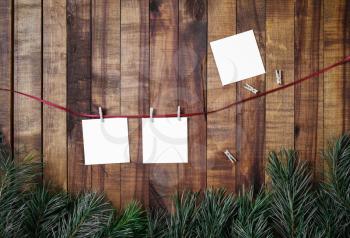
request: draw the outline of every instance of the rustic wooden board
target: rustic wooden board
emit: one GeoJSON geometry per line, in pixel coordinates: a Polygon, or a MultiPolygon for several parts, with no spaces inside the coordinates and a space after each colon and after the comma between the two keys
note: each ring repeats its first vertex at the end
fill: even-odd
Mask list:
{"type": "MultiPolygon", "coordinates": [[[[262,91],[278,87],[275,78],[275,69],[282,69],[284,84],[341,60],[350,53],[350,4],[347,0],[326,1],[306,0],[295,1],[249,0],[144,0],[69,0],[65,1],[49,0],[3,0],[0,4],[0,87],[11,88],[32,94],[68,107],[76,111],[97,113],[98,106],[102,106],[107,114],[148,114],[151,105],[158,114],[175,113],[179,104],[185,112],[211,111],[252,95],[241,87],[245,83],[249,83],[262,91]],[[256,77],[240,83],[222,86],[208,42],[250,29],[254,30],[267,72],[265,76],[256,77]]],[[[319,151],[326,146],[329,140],[350,130],[350,63],[328,71],[318,78],[227,110],[205,116],[189,118],[189,164],[143,165],[142,157],[141,120],[129,119],[129,131],[131,163],[122,165],[94,166],[84,166],[84,160],[81,119],[72,116],[11,93],[0,92],[0,131],[4,133],[6,142],[12,142],[17,158],[33,152],[46,163],[44,179],[72,192],[87,190],[103,191],[116,207],[124,206],[133,199],[141,200],[145,206],[171,208],[171,196],[184,189],[199,190],[208,187],[224,187],[236,193],[243,186],[254,185],[257,189],[264,181],[264,158],[269,151],[285,147],[298,149],[302,159],[310,161],[315,169],[315,179],[321,179],[326,166],[319,157],[319,151]],[[223,153],[228,148],[239,161],[234,164],[230,163],[223,153]]]]}
{"type": "MultiPolygon", "coordinates": [[[[63,106],[65,106],[67,97],[66,94],[67,85],[66,70],[66,49],[66,38],[67,34],[66,27],[66,3],[52,0],[43,1],[43,98],[63,106]]],[[[44,171],[44,178],[49,178],[54,186],[67,190],[67,128],[66,113],[46,106],[43,106],[43,160],[45,164],[44,171]]]]}
{"type": "MultiPolygon", "coordinates": [[[[90,26],[91,22],[91,6],[89,0],[67,0],[67,55],[67,83],[69,86],[67,89],[67,106],[73,110],[87,113],[90,112],[91,106],[91,31],[90,26]]],[[[68,114],[68,190],[71,192],[77,192],[91,188],[91,166],[84,166],[84,157],[81,119],[68,114]]]]}
{"type": "MultiPolygon", "coordinates": [[[[121,5],[121,114],[148,114],[149,106],[149,10],[149,1],[129,0],[122,0],[121,5]]],[[[142,163],[142,153],[141,120],[137,119],[129,119],[129,139],[131,163],[122,165],[121,184],[122,206],[124,206],[133,199],[141,200],[147,207],[149,198],[148,193],[149,185],[147,169],[142,163]]]]}
{"type": "MultiPolygon", "coordinates": [[[[345,92],[344,83],[346,79],[345,76],[345,66],[341,66],[336,68],[324,75],[324,129],[325,143],[332,138],[341,134],[345,128],[345,116],[349,117],[343,113],[350,111],[346,109],[345,105],[349,105],[348,101],[345,104],[345,92]]],[[[336,0],[338,1],[332,1],[326,0],[324,3],[324,60],[324,65],[329,65],[344,58],[345,54],[344,39],[345,41],[345,32],[349,31],[349,26],[346,28],[345,20],[347,7],[346,9],[346,1],[336,0]]]]}
{"type": "MultiPolygon", "coordinates": [[[[235,138],[236,127],[235,122],[236,108],[232,107],[226,110],[213,114],[207,115],[207,187],[223,187],[230,191],[235,191],[236,183],[235,170],[237,166],[233,164],[225,157],[224,152],[227,148],[235,157],[236,147],[236,136],[235,138]]],[[[235,1],[227,0],[213,1],[215,0],[208,0],[208,44],[207,55],[208,59],[207,66],[207,110],[210,111],[220,108],[233,102],[236,98],[236,87],[234,83],[223,87],[221,83],[213,56],[210,47],[209,42],[234,34],[236,30],[236,5],[235,1]]]]}
{"type": "MultiPolygon", "coordinates": [[[[161,1],[155,0],[150,1],[150,106],[155,109],[155,113],[163,114],[176,112],[178,104],[178,92],[177,94],[178,78],[177,72],[178,66],[178,0],[165,0],[161,1]]],[[[171,207],[170,197],[178,190],[178,165],[174,164],[167,164],[165,165],[150,165],[148,169],[150,184],[149,192],[150,206],[167,208],[171,207]]]]}
{"type": "MultiPolygon", "coordinates": [[[[20,91],[36,96],[41,97],[42,85],[41,75],[42,71],[41,64],[41,48],[42,44],[41,39],[41,0],[16,0],[14,3],[14,12],[15,16],[14,23],[14,89],[20,91]]],[[[14,97],[14,145],[15,157],[21,159],[29,153],[34,153],[36,156],[35,161],[41,161],[41,156],[42,142],[41,138],[42,126],[42,107],[40,103],[18,96],[14,97]]]]}
{"type": "MultiPolygon", "coordinates": [[[[314,168],[317,179],[323,171],[323,161],[320,157],[320,151],[323,147],[323,75],[319,77],[305,82],[295,87],[295,148],[299,153],[301,159],[309,161],[314,168]]],[[[305,0],[296,2],[295,11],[295,78],[298,79],[318,70],[323,67],[323,57],[322,53],[323,49],[323,4],[319,1],[305,0]]]]}
{"type": "MultiPolygon", "coordinates": [[[[0,87],[10,89],[12,88],[12,25],[11,21],[12,17],[12,0],[4,0],[0,2],[0,43],[0,87]]],[[[11,112],[12,98],[11,93],[7,92],[0,91],[0,101],[1,105],[0,110],[0,133],[2,137],[3,143],[10,145],[11,143],[12,137],[11,133],[12,129],[12,117],[11,112]]]]}
{"type": "MultiPolygon", "coordinates": [[[[266,90],[280,86],[276,83],[275,72],[276,69],[282,69],[283,85],[294,81],[294,1],[291,0],[278,2],[269,0],[266,3],[266,12],[267,16],[266,23],[266,90]]],[[[283,147],[288,148],[294,148],[294,87],[270,94],[266,98],[266,136],[266,154],[273,150],[279,150],[283,147]]]]}
{"type": "MultiPolygon", "coordinates": [[[[206,0],[195,1],[181,0],[179,2],[179,48],[177,53],[179,62],[178,69],[178,85],[179,101],[178,105],[183,109],[181,113],[201,112],[205,111],[206,81],[206,69],[207,29],[206,0]]],[[[187,190],[198,191],[206,186],[206,115],[193,117],[188,119],[188,123],[189,163],[179,166],[179,190],[187,190]]]]}
{"type": "MultiPolygon", "coordinates": [[[[350,75],[350,65],[348,62],[344,67],[344,132],[349,132],[350,130],[350,115],[350,103],[350,79],[349,81],[350,75]]],[[[350,9],[350,5],[349,1],[347,1],[343,11],[345,11],[346,14],[345,14],[343,23],[344,35],[343,37],[344,51],[345,56],[350,56],[350,13],[349,15],[350,9]]]]}
{"type": "MultiPolygon", "coordinates": [[[[92,1],[92,78],[91,92],[92,94],[92,112],[98,115],[98,107],[102,107],[105,114],[111,114],[115,115],[120,113],[120,1],[112,0],[104,0],[102,1],[92,1]]],[[[120,207],[120,189],[121,185],[120,176],[120,171],[121,165],[115,164],[110,165],[95,165],[91,166],[91,181],[92,190],[97,191],[104,192],[106,196],[116,207],[120,207]]]]}
{"type": "MultiPolygon", "coordinates": [[[[265,123],[265,98],[260,98],[237,106],[236,117],[237,124],[236,127],[236,133],[237,155],[238,161],[236,169],[237,189],[243,187],[248,188],[252,185],[255,189],[259,190],[264,180],[264,169],[265,123]]],[[[237,33],[243,32],[248,30],[253,29],[259,48],[262,59],[265,60],[265,1],[259,0],[237,0],[237,33]]],[[[265,74],[237,83],[237,101],[253,95],[253,94],[242,87],[246,82],[261,91],[265,91],[265,74]]]]}

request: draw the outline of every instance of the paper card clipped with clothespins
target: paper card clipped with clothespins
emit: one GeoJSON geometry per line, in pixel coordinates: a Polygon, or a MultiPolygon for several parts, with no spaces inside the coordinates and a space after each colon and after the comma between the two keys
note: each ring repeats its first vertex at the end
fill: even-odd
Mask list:
{"type": "Polygon", "coordinates": [[[216,65],[217,66],[222,85],[225,85],[236,82],[265,73],[265,71],[263,63],[256,40],[254,34],[253,30],[252,30],[210,42],[210,44],[216,65]]]}
{"type": "Polygon", "coordinates": [[[127,118],[122,118],[104,119],[102,116],[102,109],[99,109],[100,119],[96,119],[82,120],[85,165],[105,164],[122,163],[130,163],[129,148],[128,129],[128,125],[127,118]]]}
{"type": "Polygon", "coordinates": [[[153,117],[153,108],[151,108],[150,113],[150,118],[142,118],[142,125],[143,163],[149,164],[152,163],[188,163],[188,140],[187,117],[181,117],[179,106],[177,112],[177,117],[157,118],[153,117]]]}

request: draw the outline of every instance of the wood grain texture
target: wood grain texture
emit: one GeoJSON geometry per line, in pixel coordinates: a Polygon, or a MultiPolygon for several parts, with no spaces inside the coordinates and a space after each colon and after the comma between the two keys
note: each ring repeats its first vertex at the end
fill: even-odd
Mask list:
{"type": "MultiPolygon", "coordinates": [[[[38,0],[1,0],[0,7],[0,87],[16,89],[54,102],[76,111],[96,114],[100,105],[106,114],[148,114],[150,106],[155,108],[155,114],[175,113],[179,104],[183,113],[214,110],[253,95],[242,87],[246,82],[263,91],[278,87],[275,77],[275,69],[282,69],[284,85],[338,61],[350,54],[350,1],[344,0],[265,0],[38,0]],[[261,54],[265,64],[267,74],[234,84],[222,86],[209,42],[251,29],[254,30],[261,54]]],[[[141,120],[129,119],[130,164],[99,166],[84,166],[84,160],[81,118],[74,117],[18,95],[0,91],[0,131],[5,134],[5,142],[13,144],[16,157],[22,157],[29,152],[34,152],[40,161],[42,153],[45,164],[44,179],[63,189],[76,193],[86,190],[103,191],[118,209],[133,199],[140,200],[145,206],[171,209],[171,196],[184,189],[200,190],[210,187],[223,187],[236,193],[243,187],[254,185],[257,190],[264,181],[269,182],[263,171],[265,164],[264,159],[269,151],[278,150],[282,147],[298,149],[302,159],[310,161],[315,169],[315,179],[322,179],[322,173],[328,169],[319,158],[319,151],[327,145],[329,140],[350,131],[350,63],[334,69],[315,79],[223,111],[205,116],[197,116],[189,119],[189,164],[142,165],[141,120]],[[239,160],[234,165],[223,155],[226,148],[239,160]]]]}
{"type": "MultiPolygon", "coordinates": [[[[350,115],[350,102],[350,64],[346,64],[345,66],[344,64],[344,129],[343,127],[344,132],[350,132],[350,115]]],[[[343,24],[345,25],[343,27],[344,31],[343,41],[344,47],[344,52],[345,56],[350,56],[350,1],[346,1],[344,9],[345,13],[343,24]]]]}
{"type": "MultiPolygon", "coordinates": [[[[67,87],[66,66],[66,53],[67,49],[66,44],[66,38],[67,34],[66,25],[66,3],[53,0],[43,1],[43,99],[65,106],[67,97],[66,92],[67,87]]],[[[44,178],[49,178],[54,186],[67,190],[67,122],[65,113],[46,106],[43,106],[43,160],[45,164],[44,171],[44,178]]]]}
{"type": "MultiPolygon", "coordinates": [[[[207,115],[207,187],[223,187],[230,191],[235,191],[236,183],[235,171],[236,165],[228,161],[224,154],[225,149],[230,150],[236,157],[236,139],[235,135],[236,129],[236,108],[232,107],[224,111],[207,115]]],[[[208,57],[207,68],[207,110],[210,111],[222,107],[236,100],[236,85],[232,84],[222,87],[220,79],[209,43],[211,41],[217,40],[224,37],[235,34],[236,28],[236,2],[229,0],[219,0],[221,1],[208,0],[208,46],[207,53],[208,57]]]]}
{"type": "MultiPolygon", "coordinates": [[[[276,83],[275,72],[276,69],[282,69],[283,85],[294,81],[294,1],[290,0],[286,1],[277,1],[268,0],[266,3],[266,12],[267,16],[266,23],[266,90],[280,86],[276,83]]],[[[279,150],[283,147],[288,148],[294,148],[294,88],[289,88],[266,96],[266,146],[266,154],[273,150],[279,150]]]]}
{"type": "MultiPolygon", "coordinates": [[[[237,106],[236,117],[237,156],[238,160],[236,169],[237,183],[237,189],[252,186],[258,191],[264,181],[264,161],[265,131],[265,98],[260,98],[253,101],[242,104],[237,106]]],[[[243,32],[248,30],[253,29],[259,48],[261,57],[265,62],[265,1],[257,0],[237,0],[237,33],[243,32]]],[[[261,91],[265,91],[265,74],[237,83],[237,101],[252,96],[252,93],[243,88],[243,84],[247,83],[261,91]]]]}
{"type": "MultiPolygon", "coordinates": [[[[89,0],[67,0],[67,55],[67,83],[69,86],[67,89],[67,106],[73,110],[90,113],[91,107],[91,31],[90,26],[91,22],[91,6],[89,0]]],[[[90,190],[91,186],[91,166],[84,166],[84,157],[82,131],[81,119],[68,114],[68,190],[73,193],[85,190],[90,190]]]]}
{"type": "MultiPolygon", "coordinates": [[[[149,10],[149,1],[129,0],[122,0],[121,3],[121,114],[148,114],[149,106],[149,10]]],[[[149,202],[149,184],[147,167],[142,164],[142,153],[141,120],[135,119],[129,119],[129,139],[131,163],[122,165],[121,184],[122,204],[123,208],[129,202],[134,199],[141,201],[147,206],[149,202]]]]}
{"type": "MultiPolygon", "coordinates": [[[[92,4],[92,83],[91,87],[92,97],[92,112],[98,115],[98,107],[102,107],[105,114],[119,114],[120,112],[120,26],[120,1],[116,0],[93,0],[92,4]]],[[[116,207],[120,207],[120,190],[121,186],[120,175],[120,171],[121,165],[115,164],[109,165],[95,165],[91,166],[92,190],[97,191],[104,192],[106,196],[116,207]]]]}
{"type": "MultiPolygon", "coordinates": [[[[301,159],[309,161],[314,168],[316,177],[319,178],[323,170],[323,161],[320,157],[320,151],[323,147],[323,75],[319,77],[305,82],[295,87],[295,148],[299,153],[301,159]]],[[[308,0],[296,2],[295,11],[295,78],[301,78],[309,74],[318,70],[323,67],[323,6],[320,1],[308,0]]]]}
{"type": "MultiPolygon", "coordinates": [[[[340,135],[345,130],[345,122],[344,118],[347,117],[344,113],[349,111],[345,106],[350,104],[346,100],[345,93],[346,86],[345,82],[347,79],[345,78],[346,66],[340,66],[324,75],[324,128],[325,144],[329,140],[340,135]]],[[[345,37],[346,32],[349,32],[349,25],[346,26],[346,15],[350,13],[346,13],[346,6],[348,1],[340,1],[342,0],[332,1],[326,0],[324,3],[324,61],[324,65],[328,65],[340,60],[340,59],[344,58],[346,46],[345,37]]]]}
{"type": "MultiPolygon", "coordinates": [[[[181,113],[187,113],[205,111],[206,83],[206,71],[207,27],[206,0],[197,1],[179,0],[179,40],[178,59],[179,63],[178,68],[178,85],[179,101],[178,105],[183,109],[181,113]]],[[[199,191],[206,186],[206,118],[204,115],[190,118],[188,121],[189,164],[184,164],[179,166],[179,190],[186,190],[199,191]]]]}
{"type": "MultiPolygon", "coordinates": [[[[152,0],[150,3],[150,106],[154,108],[156,113],[162,114],[176,112],[178,104],[178,77],[177,73],[178,65],[178,10],[179,8],[177,0],[152,0]]],[[[171,208],[170,198],[178,189],[178,165],[174,164],[168,164],[164,165],[149,165],[148,172],[150,183],[149,193],[150,205],[154,207],[171,208]]]]}
{"type": "MultiPolygon", "coordinates": [[[[4,0],[0,2],[0,43],[0,87],[5,88],[12,89],[12,24],[12,0],[4,0]]],[[[11,143],[12,137],[11,133],[12,129],[12,120],[11,111],[12,101],[12,97],[11,93],[0,91],[0,102],[1,106],[0,111],[0,133],[2,137],[2,143],[10,145],[11,143]]]]}
{"type": "MultiPolygon", "coordinates": [[[[41,49],[42,44],[41,39],[41,0],[15,0],[14,5],[14,12],[15,16],[14,23],[14,89],[20,91],[39,97],[41,97],[42,86],[41,49]]],[[[41,156],[42,142],[41,138],[42,126],[42,108],[41,104],[35,101],[16,96],[14,99],[14,145],[15,157],[21,159],[29,153],[34,153],[36,157],[35,161],[41,161],[41,156]]]]}

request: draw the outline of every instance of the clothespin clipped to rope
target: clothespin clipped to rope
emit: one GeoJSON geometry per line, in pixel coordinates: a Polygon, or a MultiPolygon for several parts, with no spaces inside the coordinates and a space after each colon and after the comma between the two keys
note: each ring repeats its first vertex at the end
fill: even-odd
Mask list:
{"type": "Polygon", "coordinates": [[[150,107],[150,121],[153,122],[154,122],[153,115],[154,110],[153,107],[150,107]]]}
{"type": "Polygon", "coordinates": [[[250,85],[246,83],[243,87],[247,90],[255,94],[257,94],[259,91],[257,89],[250,85]]]}
{"type": "Polygon", "coordinates": [[[181,110],[180,106],[178,106],[177,111],[177,117],[180,122],[181,120],[181,110]]]}
{"type": "Polygon", "coordinates": [[[104,122],[103,115],[102,107],[99,107],[99,114],[101,123],[103,123],[104,122]]]}
{"type": "Polygon", "coordinates": [[[280,85],[282,85],[282,71],[280,70],[275,70],[276,79],[276,83],[280,85]]]}
{"type": "Polygon", "coordinates": [[[228,159],[229,159],[231,163],[237,162],[237,159],[228,151],[230,150],[225,150],[224,154],[225,154],[228,159]]]}

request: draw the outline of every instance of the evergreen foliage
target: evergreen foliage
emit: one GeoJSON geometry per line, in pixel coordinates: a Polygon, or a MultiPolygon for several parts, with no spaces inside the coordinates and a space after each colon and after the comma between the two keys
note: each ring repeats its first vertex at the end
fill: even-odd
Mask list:
{"type": "Polygon", "coordinates": [[[307,163],[299,161],[297,153],[291,150],[283,150],[277,153],[272,151],[268,157],[267,172],[271,181],[270,186],[262,188],[260,192],[255,195],[252,188],[246,192],[242,191],[236,196],[221,189],[208,189],[202,192],[185,192],[174,197],[173,208],[171,212],[156,210],[145,211],[138,202],[132,202],[121,211],[116,211],[103,195],[89,192],[74,196],[61,192],[54,192],[47,186],[36,183],[42,164],[33,163],[31,154],[17,163],[6,148],[0,147],[0,237],[94,237],[98,238],[111,237],[146,237],[150,238],[161,237],[242,237],[253,238],[276,237],[294,238],[303,237],[334,237],[338,238],[349,237],[350,231],[350,136],[346,134],[339,138],[324,151],[324,158],[328,165],[328,170],[325,181],[315,184],[312,179],[312,173],[307,163]]]}

